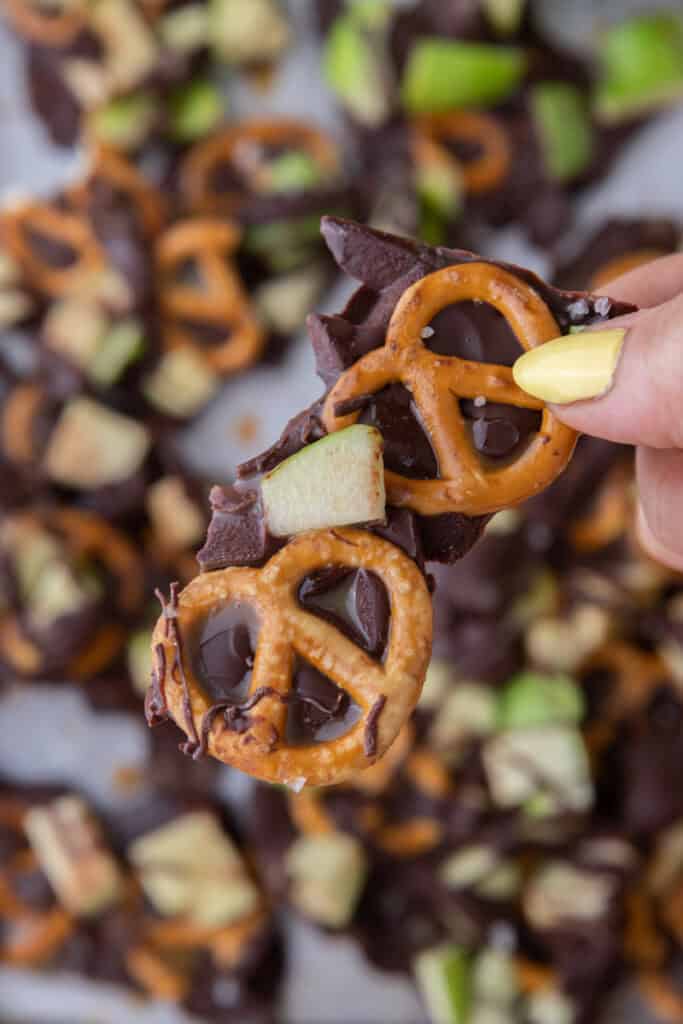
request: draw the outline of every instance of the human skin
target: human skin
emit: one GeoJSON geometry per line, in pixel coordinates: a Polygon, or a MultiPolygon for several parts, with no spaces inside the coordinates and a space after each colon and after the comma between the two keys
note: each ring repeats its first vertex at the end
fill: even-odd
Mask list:
{"type": "MultiPolygon", "coordinates": [[[[601,346],[600,331],[570,336],[555,343],[552,362],[537,355],[539,348],[518,361],[514,372],[518,384],[538,397],[550,400],[554,411],[563,422],[583,433],[636,446],[637,526],[640,541],[650,555],[673,568],[683,571],[683,254],[674,254],[635,270],[608,285],[602,292],[614,299],[639,305],[639,312],[610,321],[606,335],[624,329],[623,339],[611,337],[609,356],[597,360],[591,350],[601,346]],[[585,348],[577,344],[577,339],[585,338],[585,348]],[[561,391],[561,404],[552,401],[561,391]],[[595,372],[590,374],[590,363],[596,362],[595,372]],[[572,401],[574,394],[583,400],[572,401]]],[[[608,340],[605,336],[603,350],[608,350],[608,340]]]]}

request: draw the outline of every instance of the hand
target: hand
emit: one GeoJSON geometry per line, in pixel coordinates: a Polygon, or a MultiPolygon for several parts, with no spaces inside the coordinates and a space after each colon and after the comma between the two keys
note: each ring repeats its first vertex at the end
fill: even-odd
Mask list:
{"type": "Polygon", "coordinates": [[[611,321],[598,331],[586,331],[557,339],[522,356],[514,366],[515,381],[527,392],[551,403],[560,420],[586,434],[635,446],[638,503],[637,524],[641,544],[656,560],[683,571],[683,254],[676,254],[639,268],[606,287],[603,292],[613,298],[638,304],[640,312],[611,321]]]}

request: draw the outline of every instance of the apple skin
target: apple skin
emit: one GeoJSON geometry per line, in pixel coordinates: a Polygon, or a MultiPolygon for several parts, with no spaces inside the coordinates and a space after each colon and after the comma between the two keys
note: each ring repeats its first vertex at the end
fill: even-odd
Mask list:
{"type": "Polygon", "coordinates": [[[384,521],[386,516],[382,436],[375,427],[358,424],[328,435],[291,456],[263,478],[260,487],[267,527],[274,537],[285,537],[312,530],[384,521]]]}

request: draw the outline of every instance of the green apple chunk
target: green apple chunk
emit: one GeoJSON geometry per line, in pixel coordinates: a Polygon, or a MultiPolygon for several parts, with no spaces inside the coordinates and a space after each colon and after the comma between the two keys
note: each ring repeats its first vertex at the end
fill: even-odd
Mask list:
{"type": "Polygon", "coordinates": [[[594,143],[593,129],[583,94],[577,87],[567,83],[550,81],[537,84],[531,92],[531,111],[546,170],[550,177],[559,182],[569,182],[585,171],[592,159],[594,143]]]}
{"type": "Polygon", "coordinates": [[[509,36],[518,31],[522,22],[526,6],[526,0],[481,0],[487,18],[495,32],[500,36],[509,36]]]}
{"type": "Polygon", "coordinates": [[[352,918],[367,877],[367,859],[360,842],[352,836],[339,833],[321,835],[301,836],[291,845],[286,857],[286,871],[290,886],[289,894],[291,902],[301,913],[322,925],[333,929],[345,927],[352,918]]]}
{"type": "Polygon", "coordinates": [[[385,520],[385,493],[381,434],[373,427],[358,424],[327,436],[303,449],[283,462],[262,480],[261,491],[267,526],[273,535],[283,537],[311,530],[385,520]]]}
{"type": "Polygon", "coordinates": [[[565,723],[576,725],[581,721],[584,711],[584,702],[580,689],[572,679],[564,675],[548,675],[527,671],[515,676],[507,685],[500,697],[498,716],[498,728],[509,729],[565,723]]]}
{"type": "Polygon", "coordinates": [[[153,127],[158,114],[157,103],[153,96],[143,93],[133,93],[127,96],[118,97],[97,109],[90,116],[90,125],[95,136],[100,142],[126,150],[135,149],[145,141],[153,127]]]}
{"type": "Polygon", "coordinates": [[[600,119],[610,122],[618,122],[666,105],[683,95],[683,17],[677,13],[659,12],[635,17],[614,26],[602,38],[599,49],[602,72],[594,97],[596,114],[600,119]]]}
{"type": "Polygon", "coordinates": [[[407,64],[402,83],[403,102],[408,112],[415,114],[444,111],[463,106],[489,106],[506,99],[516,90],[524,75],[527,61],[524,53],[520,48],[431,38],[425,38],[415,45],[407,64]]]}
{"type": "Polygon", "coordinates": [[[389,7],[383,3],[376,3],[370,7],[363,5],[351,6],[338,16],[331,28],[326,41],[323,60],[324,71],[327,82],[350,115],[358,121],[369,126],[378,126],[390,115],[392,86],[385,49],[389,7]]]}
{"type": "Polygon", "coordinates": [[[198,79],[176,89],[170,96],[168,110],[169,128],[174,139],[180,142],[192,142],[208,134],[218,126],[224,116],[225,102],[220,90],[213,82],[205,79],[198,79]]]}
{"type": "Polygon", "coordinates": [[[471,1000],[471,968],[470,959],[466,951],[460,946],[446,944],[423,951],[417,956],[412,966],[419,991],[426,1006],[431,1024],[465,1024],[469,1016],[471,1000]]]}
{"type": "Polygon", "coordinates": [[[261,63],[275,60],[290,42],[290,32],[287,17],[278,0],[210,0],[208,7],[209,30],[208,34],[215,56],[220,60],[237,64],[261,63]]]}

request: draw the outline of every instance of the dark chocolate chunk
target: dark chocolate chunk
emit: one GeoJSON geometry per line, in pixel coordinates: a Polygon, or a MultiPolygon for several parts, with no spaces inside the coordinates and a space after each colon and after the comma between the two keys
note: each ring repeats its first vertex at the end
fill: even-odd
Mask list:
{"type": "Polygon", "coordinates": [[[386,589],[380,579],[372,573],[365,570],[349,570],[334,568],[320,571],[305,578],[300,585],[298,596],[302,606],[332,623],[373,657],[381,658],[384,653],[389,633],[390,607],[386,589]]]}
{"type": "Polygon", "coordinates": [[[360,709],[343,690],[307,662],[301,662],[295,669],[293,686],[288,704],[287,727],[287,742],[294,745],[302,745],[332,739],[345,734],[360,716],[360,709]]]}
{"type": "Polygon", "coordinates": [[[250,683],[258,634],[259,622],[253,608],[239,601],[217,609],[194,631],[194,635],[188,639],[195,675],[208,696],[214,701],[220,703],[226,700],[236,704],[246,697],[250,683]]]}
{"type": "Polygon", "coordinates": [[[267,533],[258,491],[214,486],[209,494],[212,513],[205,544],[197,555],[201,571],[206,572],[230,566],[261,566],[277,548],[277,542],[267,533]]]}

